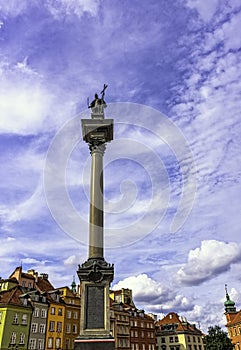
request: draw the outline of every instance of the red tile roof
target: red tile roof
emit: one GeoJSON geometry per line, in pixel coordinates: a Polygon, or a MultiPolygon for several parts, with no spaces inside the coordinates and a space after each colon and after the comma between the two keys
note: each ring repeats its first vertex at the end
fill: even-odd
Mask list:
{"type": "Polygon", "coordinates": [[[36,285],[36,289],[42,292],[47,292],[51,291],[55,289],[53,285],[50,283],[48,279],[46,279],[39,277],[35,285],[36,285]]]}
{"type": "Polygon", "coordinates": [[[16,305],[23,306],[23,304],[20,298],[19,298],[23,293],[23,292],[22,288],[18,285],[9,290],[0,292],[0,305],[5,304],[16,305]]]}
{"type": "Polygon", "coordinates": [[[237,312],[236,315],[232,314],[233,316],[233,318],[228,322],[228,326],[232,326],[236,324],[240,324],[241,322],[241,310],[237,312]]]}
{"type": "Polygon", "coordinates": [[[201,336],[202,332],[198,329],[197,329],[195,325],[190,323],[186,321],[186,319],[179,317],[179,315],[173,312],[172,312],[167,315],[161,320],[157,321],[156,325],[158,326],[158,332],[166,332],[171,331],[169,332],[187,333],[200,334],[201,336]],[[170,327],[170,329],[167,327],[175,324],[176,326],[174,329],[170,327]],[[163,329],[166,325],[167,328],[165,330],[163,329]]]}

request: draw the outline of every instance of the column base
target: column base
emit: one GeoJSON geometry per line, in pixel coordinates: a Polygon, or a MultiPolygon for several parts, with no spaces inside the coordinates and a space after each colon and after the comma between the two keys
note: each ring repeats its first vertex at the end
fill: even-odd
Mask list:
{"type": "Polygon", "coordinates": [[[115,339],[113,338],[88,338],[90,339],[84,338],[80,338],[80,337],[74,340],[74,350],[115,350],[115,339]]]}

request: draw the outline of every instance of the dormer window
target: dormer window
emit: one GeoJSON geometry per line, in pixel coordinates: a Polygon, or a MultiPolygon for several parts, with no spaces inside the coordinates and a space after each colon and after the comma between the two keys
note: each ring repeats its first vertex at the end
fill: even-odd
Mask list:
{"type": "Polygon", "coordinates": [[[22,325],[26,325],[27,323],[27,314],[23,314],[22,317],[22,325]]]}
{"type": "Polygon", "coordinates": [[[18,324],[18,320],[19,316],[17,312],[16,314],[15,312],[13,320],[13,324],[18,324]]]}

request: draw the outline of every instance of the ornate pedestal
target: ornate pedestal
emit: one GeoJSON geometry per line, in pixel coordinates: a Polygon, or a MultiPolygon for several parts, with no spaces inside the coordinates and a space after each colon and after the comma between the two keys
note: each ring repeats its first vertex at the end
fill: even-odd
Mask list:
{"type": "Polygon", "coordinates": [[[80,335],[75,341],[75,350],[99,350],[97,349],[106,350],[114,350],[115,345],[114,340],[110,335],[110,318],[109,295],[109,287],[114,275],[114,266],[108,263],[102,258],[90,258],[80,266],[77,272],[81,283],[81,308],[80,331],[80,335]]]}

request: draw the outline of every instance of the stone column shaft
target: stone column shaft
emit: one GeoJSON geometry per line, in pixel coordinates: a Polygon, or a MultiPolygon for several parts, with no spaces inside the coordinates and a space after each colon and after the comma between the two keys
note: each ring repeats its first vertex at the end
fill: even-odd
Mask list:
{"type": "Polygon", "coordinates": [[[94,146],[90,145],[91,154],[92,158],[91,171],[90,201],[90,215],[89,238],[89,258],[103,258],[103,244],[104,246],[103,237],[104,216],[103,211],[103,156],[105,148],[105,144],[100,144],[102,145],[94,146]]]}

